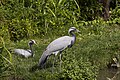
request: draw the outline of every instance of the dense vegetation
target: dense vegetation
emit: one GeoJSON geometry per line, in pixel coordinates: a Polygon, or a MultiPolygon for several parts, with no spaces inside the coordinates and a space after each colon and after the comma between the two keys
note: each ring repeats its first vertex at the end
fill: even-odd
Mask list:
{"type": "Polygon", "coordinates": [[[14,80],[54,80],[62,79],[67,80],[67,79],[80,80],[93,80],[97,79],[98,71],[101,67],[106,67],[107,65],[111,60],[111,59],[117,55],[120,55],[120,16],[120,2],[119,0],[115,8],[115,9],[110,8],[111,12],[111,13],[110,17],[108,21],[104,21],[101,17],[102,11],[102,4],[99,4],[97,0],[33,0],[1,0],[0,3],[0,79],[5,80],[3,79],[14,80]],[[72,26],[74,26],[80,30],[82,32],[79,34],[75,34],[77,35],[77,39],[75,44],[72,48],[68,49],[67,49],[63,52],[62,61],[63,61],[62,66],[62,71],[60,74],[59,69],[59,58],[55,65],[56,66],[55,71],[52,75],[51,72],[51,67],[53,59],[52,60],[53,56],[51,56],[47,63],[47,68],[45,69],[38,69],[36,66],[38,63],[40,57],[46,46],[53,40],[59,37],[64,35],[68,35],[68,29],[72,26]],[[16,55],[11,51],[15,48],[28,48],[27,44],[29,40],[30,39],[35,39],[37,43],[37,45],[38,46],[34,45],[35,53],[35,57],[33,58],[28,58],[26,59],[24,58],[16,55]]]}

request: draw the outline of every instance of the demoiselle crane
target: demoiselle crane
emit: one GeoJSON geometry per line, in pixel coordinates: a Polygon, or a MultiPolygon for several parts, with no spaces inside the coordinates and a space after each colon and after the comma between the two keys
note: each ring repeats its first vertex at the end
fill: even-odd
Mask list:
{"type": "Polygon", "coordinates": [[[24,56],[26,58],[35,56],[34,55],[32,47],[33,44],[36,44],[35,40],[30,40],[28,44],[30,46],[30,50],[28,49],[29,50],[21,49],[14,49],[14,53],[16,53],[16,54],[24,56]]]}
{"type": "MultiPolygon", "coordinates": [[[[60,53],[60,73],[61,71],[61,62],[62,64],[61,59],[62,51],[66,48],[68,47],[71,48],[75,42],[76,41],[76,37],[74,33],[72,32],[79,32],[79,30],[74,27],[71,27],[68,32],[71,36],[64,36],[57,39],[56,39],[49,44],[43,53],[40,59],[39,60],[38,66],[41,67],[43,67],[45,65],[45,61],[46,62],[48,57],[53,54],[56,55],[59,53],[60,53]]],[[[53,62],[53,66],[54,68],[54,60],[53,62]]],[[[54,59],[55,61],[55,56],[54,59]]],[[[53,68],[52,69],[53,72],[53,68]]]]}

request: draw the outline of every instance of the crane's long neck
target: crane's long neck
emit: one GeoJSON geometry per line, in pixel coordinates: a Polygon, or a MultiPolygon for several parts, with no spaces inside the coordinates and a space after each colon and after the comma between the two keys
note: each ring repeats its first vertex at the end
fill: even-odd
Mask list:
{"type": "Polygon", "coordinates": [[[73,44],[74,44],[76,40],[76,36],[71,30],[70,34],[72,35],[73,39],[73,44]]]}
{"type": "Polygon", "coordinates": [[[31,54],[32,58],[34,53],[33,52],[32,45],[30,45],[31,54]]]}

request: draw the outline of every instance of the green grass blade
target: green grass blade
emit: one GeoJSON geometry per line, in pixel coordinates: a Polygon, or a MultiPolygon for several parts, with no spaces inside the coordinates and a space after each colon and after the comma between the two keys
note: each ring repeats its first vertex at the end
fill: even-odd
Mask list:
{"type": "Polygon", "coordinates": [[[63,0],[60,0],[58,3],[59,6],[63,0]]]}
{"type": "Polygon", "coordinates": [[[4,49],[6,50],[9,55],[9,59],[11,63],[12,61],[12,55],[11,54],[5,46],[5,43],[2,37],[1,36],[1,41],[2,39],[4,49]]]}
{"type": "Polygon", "coordinates": [[[79,14],[80,12],[80,8],[76,0],[74,0],[74,1],[78,8],[79,14]]]}
{"type": "Polygon", "coordinates": [[[8,62],[13,68],[15,72],[16,72],[15,68],[12,62],[6,58],[1,54],[0,54],[4,60],[8,62]]]}
{"type": "Polygon", "coordinates": [[[50,8],[46,6],[46,7],[52,14],[55,18],[56,19],[57,18],[55,14],[50,8]]]}
{"type": "Polygon", "coordinates": [[[52,0],[51,1],[54,6],[55,7],[56,7],[55,2],[52,0]]]}

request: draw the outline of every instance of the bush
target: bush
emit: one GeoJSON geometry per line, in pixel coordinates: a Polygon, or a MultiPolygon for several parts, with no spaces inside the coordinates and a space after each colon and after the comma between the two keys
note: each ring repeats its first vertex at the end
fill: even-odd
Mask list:
{"type": "Polygon", "coordinates": [[[98,71],[97,66],[90,64],[92,63],[88,61],[84,61],[81,56],[80,58],[79,56],[79,59],[77,59],[74,55],[79,53],[71,53],[68,51],[69,52],[65,55],[64,53],[63,61],[64,59],[63,64],[63,73],[62,71],[60,79],[69,80],[67,79],[72,80],[86,80],[84,79],[89,80],[96,79],[97,75],[97,69],[98,71]]]}
{"type": "MultiPolygon", "coordinates": [[[[96,19],[97,15],[93,15],[97,13],[96,11],[100,8],[100,5],[98,6],[97,1],[89,1],[85,2],[85,3],[77,0],[65,0],[67,1],[61,0],[42,0],[44,1],[38,0],[34,1],[28,0],[10,0],[6,1],[2,1],[3,4],[1,4],[0,9],[1,13],[0,11],[1,17],[0,16],[1,23],[0,28],[5,30],[1,32],[3,33],[7,32],[6,36],[7,35],[10,39],[14,41],[20,40],[23,38],[29,38],[33,36],[41,36],[39,37],[47,36],[59,35],[65,35],[69,27],[74,26],[79,27],[79,25],[78,24],[82,22],[79,20],[90,20],[87,18],[92,18],[96,19]],[[88,3],[90,3],[88,8],[86,5],[85,7],[86,3],[88,3]],[[96,3],[97,5],[95,5],[96,3]],[[86,13],[87,11],[87,15],[86,13]],[[82,4],[84,5],[81,5],[82,4]]],[[[6,35],[4,34],[0,34],[3,36],[5,36],[6,35]]]]}

